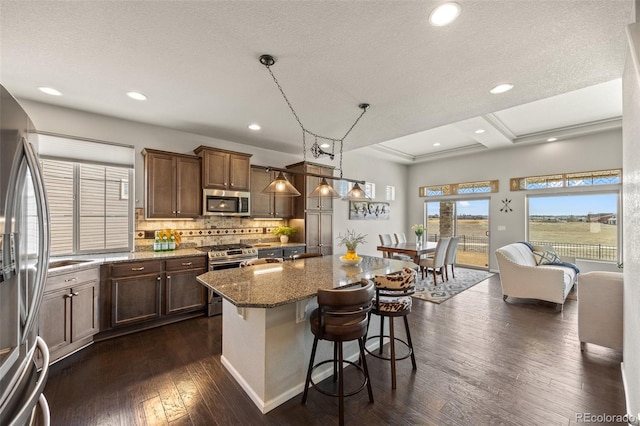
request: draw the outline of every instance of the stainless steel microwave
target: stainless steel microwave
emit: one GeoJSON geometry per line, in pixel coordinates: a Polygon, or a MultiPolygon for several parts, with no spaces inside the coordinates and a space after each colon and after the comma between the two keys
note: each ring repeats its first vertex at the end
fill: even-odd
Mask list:
{"type": "Polygon", "coordinates": [[[203,189],[203,215],[216,216],[250,216],[250,192],[230,191],[223,190],[203,189]]]}

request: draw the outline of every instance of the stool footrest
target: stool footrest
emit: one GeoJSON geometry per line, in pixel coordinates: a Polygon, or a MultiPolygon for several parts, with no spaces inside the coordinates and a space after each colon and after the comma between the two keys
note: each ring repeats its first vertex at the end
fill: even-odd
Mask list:
{"type": "MultiPolygon", "coordinates": [[[[345,397],[354,395],[358,393],[364,389],[367,385],[368,381],[366,374],[362,366],[352,361],[347,360],[343,360],[344,363],[349,364],[357,368],[363,375],[363,381],[361,385],[356,389],[350,392],[343,395],[345,397]]],[[[339,394],[326,391],[322,389],[321,385],[314,382],[312,377],[310,380],[311,388],[315,389],[319,392],[325,395],[335,397],[339,397],[339,394]]],[[[312,374],[314,370],[322,365],[330,363],[338,362],[337,360],[329,359],[318,363],[313,366],[311,370],[312,374]]]]}
{"type": "MultiPolygon", "coordinates": [[[[401,343],[405,346],[408,351],[407,354],[400,357],[396,356],[395,359],[396,361],[400,360],[404,360],[412,355],[413,351],[410,345],[405,341],[399,338],[395,337],[394,340],[401,343]]],[[[372,356],[381,359],[390,361],[392,357],[388,357],[377,353],[379,349],[373,351],[369,350],[366,346],[366,342],[365,343],[365,351],[372,356]]],[[[380,339],[380,335],[376,335],[374,336],[367,337],[366,341],[368,341],[374,339],[380,339]]],[[[382,335],[383,338],[391,339],[389,335],[382,335]]]]}

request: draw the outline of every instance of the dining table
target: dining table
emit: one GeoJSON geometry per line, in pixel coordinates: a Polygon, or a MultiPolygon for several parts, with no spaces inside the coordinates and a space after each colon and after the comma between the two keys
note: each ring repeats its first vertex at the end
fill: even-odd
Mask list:
{"type": "Polygon", "coordinates": [[[381,245],[377,246],[377,250],[386,253],[388,253],[391,258],[395,254],[403,254],[412,257],[415,264],[419,264],[421,257],[435,251],[437,243],[428,241],[422,242],[419,244],[415,242],[409,242],[381,245]]]}

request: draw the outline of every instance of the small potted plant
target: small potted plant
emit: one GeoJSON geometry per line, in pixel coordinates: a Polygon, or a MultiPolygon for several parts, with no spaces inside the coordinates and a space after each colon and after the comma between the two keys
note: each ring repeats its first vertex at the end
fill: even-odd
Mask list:
{"type": "Polygon", "coordinates": [[[297,229],[293,227],[285,226],[279,226],[272,230],[273,234],[280,237],[281,244],[282,243],[286,243],[289,241],[289,237],[294,235],[296,233],[297,229]]]}

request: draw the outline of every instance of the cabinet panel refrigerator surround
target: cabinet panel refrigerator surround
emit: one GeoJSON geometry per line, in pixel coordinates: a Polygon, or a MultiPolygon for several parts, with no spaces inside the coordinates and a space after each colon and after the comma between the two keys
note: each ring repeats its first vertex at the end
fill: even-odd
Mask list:
{"type": "Polygon", "coordinates": [[[0,119],[1,123],[0,142],[0,262],[0,425],[27,425],[40,409],[39,420],[48,425],[49,413],[48,405],[43,394],[48,372],[49,354],[46,344],[38,335],[38,315],[45,284],[49,254],[49,215],[41,173],[34,146],[37,142],[32,124],[26,113],[6,89],[0,85],[0,119]],[[41,357],[44,366],[39,372],[35,360],[41,357]]]}

